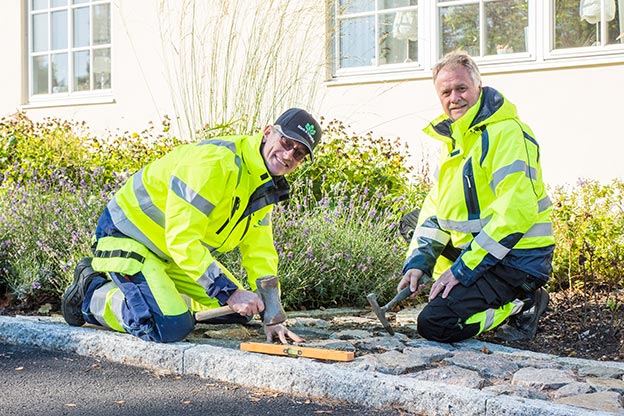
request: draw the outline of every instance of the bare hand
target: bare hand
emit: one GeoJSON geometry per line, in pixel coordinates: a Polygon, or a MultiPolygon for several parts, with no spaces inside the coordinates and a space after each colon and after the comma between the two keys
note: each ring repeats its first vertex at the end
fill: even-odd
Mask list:
{"type": "Polygon", "coordinates": [[[264,325],[264,330],[266,337],[267,341],[272,342],[274,337],[277,336],[282,344],[288,344],[287,337],[288,337],[297,343],[305,342],[305,340],[286,328],[283,324],[276,324],[274,325],[264,325]]]}
{"type": "Polygon", "coordinates": [[[260,296],[253,292],[241,289],[237,289],[226,302],[233,311],[245,316],[252,316],[261,312],[266,308],[260,296]]]}
{"type": "Polygon", "coordinates": [[[425,286],[424,284],[418,284],[424,274],[423,270],[415,269],[409,269],[402,278],[397,287],[397,292],[400,292],[404,288],[409,285],[412,292],[409,298],[413,298],[419,295],[425,286]]]}
{"type": "Polygon", "coordinates": [[[460,283],[455,277],[452,272],[450,268],[449,268],[438,278],[432,286],[429,296],[430,301],[434,299],[439,293],[443,291],[442,296],[443,298],[447,298],[448,294],[449,294],[453,287],[460,283]]]}

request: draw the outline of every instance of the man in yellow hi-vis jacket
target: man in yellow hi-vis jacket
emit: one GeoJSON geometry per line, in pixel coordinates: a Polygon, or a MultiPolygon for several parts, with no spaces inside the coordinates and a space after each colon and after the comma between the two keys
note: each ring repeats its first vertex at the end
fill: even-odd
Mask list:
{"type": "MultiPolygon", "coordinates": [[[[255,292],[258,279],[277,275],[278,256],[273,241],[271,214],[275,204],[288,198],[290,187],[283,176],[297,168],[308,155],[312,158],[312,152],[321,137],[321,127],[306,110],[291,108],[257,135],[221,137],[180,146],[135,173],[116,193],[100,217],[95,235],[94,256],[80,261],[74,273],[74,281],[62,297],[62,313],[69,325],[80,326],[86,322],[129,333],[146,340],[161,342],[179,341],[191,332],[195,324],[194,312],[227,305],[236,313],[223,320],[243,323],[265,310],[263,299],[255,292]],[[239,248],[251,291],[245,290],[240,282],[214,258],[217,254],[230,251],[239,248]]],[[[264,326],[268,341],[276,337],[286,344],[288,336],[299,343],[303,340],[279,323],[264,326]]]]}
{"type": "Polygon", "coordinates": [[[434,85],[445,113],[430,123],[423,131],[443,143],[436,179],[420,211],[403,268],[404,275],[398,286],[398,291],[410,285],[414,297],[424,289],[423,276],[430,275],[435,278],[429,296],[429,302],[418,318],[418,331],[425,338],[442,342],[453,342],[469,338],[496,327],[508,319],[509,325],[501,326],[497,333],[503,338],[513,340],[526,339],[535,337],[539,317],[546,309],[549,298],[544,286],[551,273],[554,242],[550,217],[552,205],[545,191],[540,164],[540,149],[530,128],[518,118],[516,107],[497,91],[489,87],[482,87],[478,68],[469,55],[457,50],[448,54],[432,68],[434,85]]]}

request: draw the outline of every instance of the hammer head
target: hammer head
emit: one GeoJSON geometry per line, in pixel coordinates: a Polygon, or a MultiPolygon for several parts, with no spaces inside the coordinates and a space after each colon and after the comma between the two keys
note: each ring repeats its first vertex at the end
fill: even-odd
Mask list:
{"type": "Polygon", "coordinates": [[[380,307],[377,300],[376,294],[371,293],[366,297],[372,309],[382,324],[384,328],[388,331],[390,335],[394,335],[394,331],[387,319],[385,314],[387,309],[384,307],[380,307]]]}
{"type": "Polygon", "coordinates": [[[273,325],[281,323],[286,320],[286,315],[281,304],[280,294],[277,276],[268,276],[257,280],[257,291],[261,297],[265,306],[262,316],[264,325],[273,325]]]}

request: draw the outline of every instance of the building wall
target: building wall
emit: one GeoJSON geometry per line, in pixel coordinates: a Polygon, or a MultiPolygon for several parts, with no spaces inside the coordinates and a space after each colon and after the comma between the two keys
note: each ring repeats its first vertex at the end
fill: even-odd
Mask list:
{"type": "MultiPolygon", "coordinates": [[[[174,10],[178,2],[146,0],[120,1],[112,1],[113,49],[113,90],[111,95],[86,105],[32,106],[28,104],[25,84],[26,64],[24,60],[26,28],[25,5],[23,1],[1,2],[0,15],[13,17],[4,19],[0,31],[6,63],[0,83],[3,93],[0,97],[0,115],[8,115],[22,108],[33,121],[49,116],[86,122],[97,135],[109,131],[142,131],[150,122],[159,123],[166,114],[173,119],[188,117],[182,107],[174,69],[186,69],[180,56],[182,44],[175,44],[175,39],[185,33],[185,23],[181,23],[180,10],[174,10]],[[167,27],[168,35],[163,38],[163,27],[167,27]]],[[[532,127],[541,145],[545,180],[552,185],[576,182],[579,177],[607,182],[614,178],[624,179],[624,166],[618,158],[624,148],[624,135],[619,128],[622,111],[620,90],[624,77],[624,64],[593,65],[590,61],[574,67],[498,73],[483,67],[483,83],[496,88],[517,105],[521,118],[532,127]]],[[[355,133],[372,132],[377,135],[390,138],[398,136],[409,143],[413,163],[418,167],[425,163],[434,163],[438,144],[421,133],[421,128],[441,111],[430,78],[409,74],[403,79],[392,81],[377,79],[350,80],[343,83],[325,81],[327,72],[325,64],[326,39],[323,25],[314,25],[312,36],[304,41],[308,52],[307,75],[294,81],[284,72],[271,88],[279,89],[291,83],[303,84],[298,99],[291,98],[288,102],[271,102],[274,107],[261,113],[264,120],[269,120],[289,104],[308,107],[316,114],[329,119],[340,119],[355,133]]],[[[241,63],[233,59],[228,69],[235,72],[240,64],[244,67],[244,54],[249,51],[241,46],[241,63]]],[[[315,7],[316,21],[324,21],[324,7],[315,7]]],[[[283,45],[280,60],[286,65],[290,48],[283,45]]],[[[203,91],[219,80],[204,80],[203,91]]],[[[179,134],[189,134],[181,120],[179,134]]],[[[198,10],[209,19],[210,10],[198,10]]],[[[266,16],[266,25],[272,24],[272,16],[266,16]]],[[[210,57],[209,50],[196,56],[210,57]]],[[[302,42],[293,37],[290,41],[297,44],[302,42]]],[[[199,100],[207,100],[211,96],[200,96],[199,100]]],[[[205,6],[211,3],[197,2],[205,6]]],[[[210,30],[209,24],[202,30],[210,30]]]]}

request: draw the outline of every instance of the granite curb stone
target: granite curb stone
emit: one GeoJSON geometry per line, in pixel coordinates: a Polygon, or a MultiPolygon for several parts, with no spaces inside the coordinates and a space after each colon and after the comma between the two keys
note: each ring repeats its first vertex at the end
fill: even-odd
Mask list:
{"type": "MultiPolygon", "coordinates": [[[[336,399],[373,408],[393,407],[418,414],[433,415],[487,415],[515,415],[542,416],[550,415],[595,416],[624,414],[624,409],[613,404],[619,399],[618,393],[611,391],[596,396],[598,400],[609,401],[610,412],[579,407],[584,405],[582,400],[564,397],[560,403],[497,393],[493,390],[482,390],[456,385],[354,368],[352,363],[333,363],[249,353],[237,349],[185,342],[162,344],[146,342],[127,335],[92,327],[69,327],[60,318],[38,317],[14,317],[0,316],[0,341],[18,345],[22,344],[38,346],[42,348],[76,353],[81,355],[102,357],[111,361],[143,367],[157,372],[195,375],[260,388],[268,388],[277,391],[336,399]]],[[[540,362],[554,362],[572,368],[593,368],[624,369],[624,363],[610,362],[606,363],[580,359],[570,359],[519,350],[472,340],[453,345],[454,351],[468,352],[487,348],[489,352],[508,357],[511,361],[532,359],[540,362]]],[[[410,346],[448,348],[442,344],[411,340],[410,346]]],[[[591,395],[587,394],[585,399],[591,400],[591,395]]]]}

